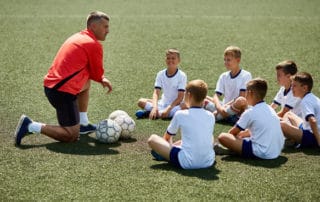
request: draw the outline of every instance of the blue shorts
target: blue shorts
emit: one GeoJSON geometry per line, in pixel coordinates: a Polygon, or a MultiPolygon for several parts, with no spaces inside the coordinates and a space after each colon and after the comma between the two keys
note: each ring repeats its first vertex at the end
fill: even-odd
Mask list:
{"type": "Polygon", "coordinates": [[[318,144],[316,138],[315,138],[313,133],[308,130],[302,130],[303,132],[302,139],[301,141],[300,148],[311,148],[318,147],[318,144]]]}
{"type": "Polygon", "coordinates": [[[251,140],[245,139],[243,139],[242,150],[241,156],[245,158],[259,158],[253,154],[252,145],[252,144],[251,140]]]}
{"type": "Polygon", "coordinates": [[[181,148],[176,147],[172,147],[171,151],[170,152],[170,160],[169,162],[175,166],[179,168],[182,168],[179,162],[178,157],[178,153],[180,152],[181,148]]]}
{"type": "Polygon", "coordinates": [[[223,123],[232,125],[236,124],[239,119],[239,116],[235,114],[236,115],[232,115],[225,118],[216,122],[220,123],[223,123]]]}

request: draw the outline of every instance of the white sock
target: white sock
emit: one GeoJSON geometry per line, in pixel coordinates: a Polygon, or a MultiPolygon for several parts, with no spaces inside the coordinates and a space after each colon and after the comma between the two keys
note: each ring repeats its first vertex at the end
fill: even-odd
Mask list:
{"type": "Polygon", "coordinates": [[[43,124],[38,122],[34,122],[30,123],[28,127],[28,131],[34,133],[39,133],[41,132],[41,128],[43,124]]]}
{"type": "Polygon", "coordinates": [[[88,125],[89,124],[88,115],[87,117],[87,112],[81,112],[79,113],[80,119],[80,125],[88,125]]]}

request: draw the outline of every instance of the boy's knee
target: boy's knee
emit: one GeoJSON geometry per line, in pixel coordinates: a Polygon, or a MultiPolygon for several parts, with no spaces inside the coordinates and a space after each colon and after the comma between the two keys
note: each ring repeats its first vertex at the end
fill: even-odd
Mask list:
{"type": "Polygon", "coordinates": [[[235,100],[233,104],[233,108],[237,110],[238,111],[243,112],[248,106],[248,104],[246,98],[245,98],[241,96],[239,97],[235,100]]]}
{"type": "Polygon", "coordinates": [[[155,139],[157,135],[153,134],[149,137],[149,138],[147,142],[148,142],[149,146],[153,144],[155,141],[155,139]]]}
{"type": "Polygon", "coordinates": [[[144,108],[145,104],[145,100],[142,98],[141,97],[138,101],[137,105],[141,108],[144,108]]]}
{"type": "Polygon", "coordinates": [[[225,133],[221,133],[218,137],[218,141],[221,143],[222,142],[224,142],[226,134],[225,136],[225,133]]]}

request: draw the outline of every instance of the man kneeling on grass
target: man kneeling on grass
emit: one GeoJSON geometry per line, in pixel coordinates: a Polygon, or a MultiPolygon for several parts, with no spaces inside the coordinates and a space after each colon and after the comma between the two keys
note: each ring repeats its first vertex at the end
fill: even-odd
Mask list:
{"type": "Polygon", "coordinates": [[[212,166],[215,160],[215,154],[213,150],[213,133],[215,121],[214,115],[210,112],[202,108],[204,100],[206,97],[208,88],[206,83],[201,80],[193,80],[187,84],[185,96],[185,101],[189,108],[184,110],[177,111],[170,123],[163,138],[154,134],[150,136],[148,143],[152,150],[152,155],[158,160],[165,160],[180,168],[187,169],[195,169],[204,168],[212,166]],[[182,141],[178,141],[173,144],[172,141],[172,136],[176,134],[180,128],[182,141]]]}
{"type": "MultiPolygon", "coordinates": [[[[267,104],[263,101],[267,92],[267,82],[262,79],[258,78],[252,80],[247,83],[246,97],[248,104],[252,106],[243,113],[235,126],[230,129],[228,133],[221,133],[218,137],[218,139],[221,144],[237,154],[241,155],[242,157],[249,158],[274,159],[280,155],[284,144],[284,139],[279,119],[275,111],[267,104]]],[[[221,151],[221,147],[218,143],[215,147],[216,152],[221,151]]]]}

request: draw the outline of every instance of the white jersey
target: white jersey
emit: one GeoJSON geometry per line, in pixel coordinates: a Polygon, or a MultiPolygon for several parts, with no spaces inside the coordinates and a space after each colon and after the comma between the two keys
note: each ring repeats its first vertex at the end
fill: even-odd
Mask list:
{"type": "Polygon", "coordinates": [[[234,99],[238,97],[240,93],[240,91],[246,91],[246,83],[252,79],[251,73],[245,70],[241,69],[239,73],[236,75],[232,77],[230,71],[225,72],[221,74],[217,82],[215,92],[219,94],[224,95],[223,104],[225,104],[234,99]]]}
{"type": "Polygon", "coordinates": [[[310,126],[309,122],[307,120],[309,116],[314,116],[317,120],[318,131],[320,128],[320,101],[318,97],[317,97],[312,93],[308,93],[302,98],[301,103],[301,108],[303,120],[303,128],[304,130],[308,130],[312,133],[313,133],[310,126]]]}
{"type": "Polygon", "coordinates": [[[172,135],[175,135],[180,128],[182,141],[180,153],[179,151],[178,155],[178,159],[180,164],[182,168],[187,169],[193,169],[204,168],[212,166],[214,162],[215,158],[215,154],[213,148],[213,133],[214,129],[215,119],[212,113],[202,108],[192,107],[189,109],[177,111],[169,125],[167,129],[167,132],[172,135]]]}
{"type": "Polygon", "coordinates": [[[242,130],[249,129],[252,135],[248,138],[252,141],[253,154],[258,157],[264,159],[272,159],[277,158],[280,154],[284,145],[284,136],[281,129],[280,121],[276,113],[269,105],[264,102],[260,102],[245,111],[241,116],[236,126],[242,130]]]}
{"type": "Polygon", "coordinates": [[[187,81],[187,77],[185,73],[179,69],[178,68],[176,72],[174,75],[170,76],[167,75],[167,69],[165,69],[157,73],[155,84],[154,83],[155,88],[159,89],[163,91],[161,99],[159,100],[159,104],[165,106],[170,105],[178,96],[178,91],[185,91],[187,81]]]}
{"type": "Polygon", "coordinates": [[[285,87],[282,86],[279,90],[274,99],[273,102],[274,103],[280,106],[281,106],[281,108],[287,107],[288,108],[293,112],[300,117],[302,117],[300,106],[301,99],[293,96],[292,90],[291,88],[287,91],[286,92],[285,87]]]}

